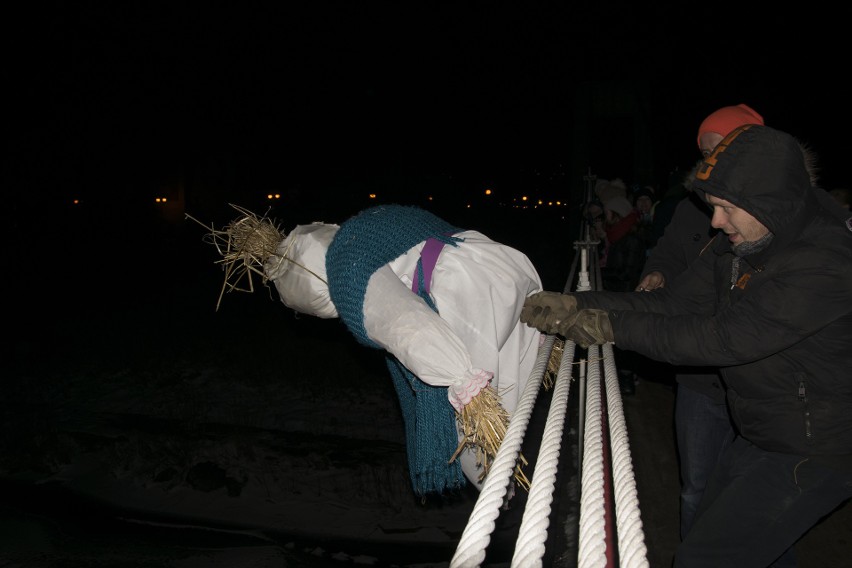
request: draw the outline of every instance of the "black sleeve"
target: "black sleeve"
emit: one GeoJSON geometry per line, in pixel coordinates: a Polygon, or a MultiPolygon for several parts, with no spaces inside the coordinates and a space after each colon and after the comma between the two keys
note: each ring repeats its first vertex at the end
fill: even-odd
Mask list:
{"type": "Polygon", "coordinates": [[[700,253],[709,240],[713,231],[710,225],[710,211],[705,205],[701,204],[698,197],[694,194],[690,194],[679,202],[670,222],[645,263],[642,276],[657,270],[663,274],[667,282],[672,280],[683,271],[700,253]]]}

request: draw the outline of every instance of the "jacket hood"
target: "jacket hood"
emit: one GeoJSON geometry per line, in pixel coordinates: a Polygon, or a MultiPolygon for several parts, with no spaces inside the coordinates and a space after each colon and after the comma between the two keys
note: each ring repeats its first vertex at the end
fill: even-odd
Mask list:
{"type": "MultiPolygon", "coordinates": [[[[818,156],[813,149],[803,142],[798,141],[803,156],[806,169],[810,178],[811,187],[819,187],[820,183],[819,176],[820,169],[818,156]]],[[[703,159],[698,159],[694,165],[682,176],[682,180],[676,185],[684,187],[688,192],[694,188],[692,186],[696,175],[703,163],[703,159]]]]}
{"type": "Polygon", "coordinates": [[[766,126],[746,125],[731,132],[700,165],[696,172],[693,186],[701,195],[708,194],[724,199],[745,210],[763,224],[780,240],[787,241],[799,234],[812,215],[817,205],[805,156],[798,141],[790,135],[766,126]]]}
{"type": "MultiPolygon", "coordinates": [[[[847,233],[852,234],[852,214],[835,200],[828,192],[820,187],[819,178],[818,156],[810,147],[801,141],[796,141],[802,154],[803,162],[808,174],[812,191],[821,213],[826,213],[835,220],[839,220],[841,225],[845,227],[847,233]]],[[[683,178],[683,185],[687,191],[693,191],[697,172],[701,171],[704,166],[704,160],[698,160],[683,178]]],[[[703,199],[705,191],[697,191],[698,195],[703,199]]]]}

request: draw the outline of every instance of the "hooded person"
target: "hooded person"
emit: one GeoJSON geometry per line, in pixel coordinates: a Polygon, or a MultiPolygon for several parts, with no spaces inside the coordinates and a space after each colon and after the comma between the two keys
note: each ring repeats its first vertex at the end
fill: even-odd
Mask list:
{"type": "Polygon", "coordinates": [[[652,187],[648,186],[643,186],[633,193],[633,197],[634,207],[639,211],[642,218],[649,220],[653,218],[654,208],[657,202],[656,197],[656,193],[652,187]]]}
{"type": "MultiPolygon", "coordinates": [[[[639,291],[650,291],[662,286],[686,268],[687,264],[702,250],[715,232],[709,225],[709,208],[691,191],[696,172],[701,165],[700,159],[689,171],[671,184],[663,203],[657,206],[654,221],[655,242],[656,252],[647,260],[639,291]],[[668,201],[673,193],[676,200],[668,201]]],[[[764,118],[748,105],[739,104],[719,108],[704,119],[698,128],[697,139],[698,148],[703,156],[708,156],[723,138],[736,128],[750,124],[764,125],[764,118]]],[[[848,211],[827,199],[825,191],[819,188],[818,157],[808,145],[798,141],[810,181],[821,207],[845,223],[852,224],[848,211]]]]}
{"type": "MultiPolygon", "coordinates": [[[[764,125],[764,118],[745,103],[721,108],[708,115],[702,122],[698,129],[697,142],[702,155],[707,156],[728,133],[741,126],[753,124],[758,125],[764,125]]],[[[817,157],[814,151],[806,144],[799,141],[800,150],[803,154],[811,185],[815,189],[819,189],[817,157]]],[[[825,191],[820,189],[816,194],[822,208],[826,210],[852,227],[852,218],[847,209],[840,207],[827,198],[825,191]]]]}
{"type": "MultiPolygon", "coordinates": [[[[727,409],[724,383],[715,367],[675,366],[673,370],[677,386],[675,402],[675,428],[681,485],[680,503],[681,539],[689,532],[708,480],[723,452],[734,439],[735,431],[727,409]]],[[[655,233],[658,237],[646,261],[637,291],[649,292],[673,282],[703,251],[717,231],[710,224],[711,209],[692,188],[697,172],[702,165],[701,160],[685,175],[679,175],[675,187],[669,189],[662,203],[657,206],[654,221],[655,233]]],[[[763,125],[763,117],[747,105],[741,104],[721,108],[708,115],[698,128],[697,139],[699,152],[704,156],[709,156],[722,139],[736,128],[750,124],[763,125]]],[[[812,186],[817,187],[816,155],[803,144],[799,144],[812,186]]],[[[784,565],[795,555],[791,549],[777,565],[784,565]]],[[[818,199],[823,191],[815,188],[818,199]]]]}
{"type": "Polygon", "coordinates": [[[692,526],[677,551],[674,566],[769,565],[822,518],[852,496],[852,349],[852,233],[833,212],[825,209],[813,188],[800,144],[790,135],[765,126],[745,125],[729,133],[700,165],[692,187],[713,209],[712,226],[721,230],[693,263],[676,280],[651,294],[591,292],[569,295],[544,292],[532,295],[526,302],[520,319],[548,333],[559,333],[585,347],[612,341],[622,347],[671,364],[720,367],[737,436],[721,456],[706,488],[692,526]]]}
{"type": "Polygon", "coordinates": [[[385,351],[387,363],[400,401],[406,432],[409,468],[415,493],[422,496],[461,488],[467,480],[481,489],[485,465],[475,449],[468,444],[457,459],[451,459],[465,436],[457,421],[458,415],[487,387],[497,393],[503,411],[513,413],[537,358],[541,334],[518,321],[525,297],[541,289],[541,281],[533,265],[523,253],[492,240],[477,231],[459,229],[421,208],[397,205],[382,205],[364,210],[339,225],[319,223],[298,226],[286,236],[264,265],[265,276],[274,284],[283,303],[294,310],[323,318],[339,317],[360,344],[385,351]]]}

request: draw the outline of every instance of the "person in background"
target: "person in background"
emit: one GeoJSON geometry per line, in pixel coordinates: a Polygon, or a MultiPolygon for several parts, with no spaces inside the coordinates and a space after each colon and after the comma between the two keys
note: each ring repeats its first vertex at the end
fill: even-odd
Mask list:
{"type": "Polygon", "coordinates": [[[674,214],[676,208],[687,195],[688,190],[688,186],[691,180],[687,180],[687,176],[688,170],[684,171],[679,168],[676,168],[668,173],[667,188],[663,196],[657,203],[654,208],[654,214],[652,226],[652,250],[664,235],[666,229],[670,223],[674,214]]]}
{"type": "MultiPolygon", "coordinates": [[[[627,198],[620,196],[611,196],[604,203],[607,230],[611,227],[620,227],[618,231],[613,233],[613,238],[608,237],[609,247],[606,266],[601,268],[603,290],[623,292],[631,291],[636,287],[645,261],[645,244],[640,235],[639,228],[639,215],[627,198]]],[[[617,349],[616,360],[618,364],[619,383],[622,394],[630,396],[635,393],[639,360],[637,354],[617,349]]]]}
{"type": "Polygon", "coordinates": [[[653,235],[654,227],[654,213],[657,202],[654,189],[650,186],[644,186],[633,193],[633,203],[639,215],[639,221],[637,227],[639,235],[643,242],[646,258],[650,253],[650,251],[656,243],[653,235]]]}
{"type": "Polygon", "coordinates": [[[609,243],[609,250],[606,267],[602,271],[602,277],[604,289],[612,291],[629,291],[634,289],[638,283],[645,260],[644,242],[639,234],[639,216],[626,197],[612,197],[603,203],[607,236],[609,243]],[[609,229],[613,227],[619,227],[618,231],[614,232],[609,229]]]}
{"type": "Polygon", "coordinates": [[[605,268],[609,246],[606,236],[606,217],[604,211],[603,204],[599,201],[595,200],[590,202],[586,205],[584,217],[589,230],[589,239],[593,241],[597,240],[598,263],[601,268],[605,268]]]}
{"type": "Polygon", "coordinates": [[[633,195],[635,208],[640,212],[640,220],[645,220],[650,221],[653,217],[653,209],[657,202],[655,195],[656,193],[651,186],[644,186],[637,190],[633,195]]]}
{"type": "Polygon", "coordinates": [[[703,157],[709,156],[723,138],[734,129],[740,126],[750,124],[764,125],[763,117],[746,104],[739,104],[734,106],[723,107],[707,116],[698,128],[697,143],[703,157]]]}
{"type": "Polygon", "coordinates": [[[611,180],[603,179],[602,178],[596,180],[594,191],[598,200],[603,203],[613,197],[628,197],[630,192],[625,182],[620,178],[615,178],[611,180]]]}
{"type": "Polygon", "coordinates": [[[595,192],[600,202],[604,205],[613,198],[623,198],[630,206],[630,212],[623,215],[615,222],[606,222],[605,227],[608,242],[611,244],[619,240],[628,232],[634,229],[634,225],[638,222],[639,214],[633,207],[628,198],[628,189],[626,184],[619,178],[610,181],[601,179],[596,181],[595,192]]]}
{"type": "MultiPolygon", "coordinates": [[[[681,483],[680,506],[680,535],[682,539],[688,533],[708,480],[721,455],[734,438],[734,430],[727,409],[722,381],[716,369],[708,367],[679,367],[674,368],[676,388],[675,393],[675,430],[679,461],[681,483]]],[[[694,261],[716,233],[710,224],[710,209],[694,192],[690,191],[676,206],[672,219],[644,265],[644,271],[636,290],[649,292],[665,286],[667,281],[672,281],[694,261]]],[[[708,115],[699,126],[697,140],[701,156],[708,156],[721,139],[737,127],[747,124],[764,124],[763,117],[747,105],[725,106],[708,115]]],[[[694,170],[687,175],[689,186],[695,174],[694,170]]]]}
{"type": "Polygon", "coordinates": [[[713,209],[711,225],[721,231],[679,277],[651,294],[586,292],[576,294],[536,293],[527,298],[520,320],[547,333],[558,333],[582,347],[610,342],[672,364],[709,365],[721,368],[737,436],[725,451],[707,484],[691,528],[676,551],[674,566],[694,568],[726,566],[761,567],[771,564],[822,518],[852,498],[852,342],[852,227],[840,221],[835,209],[828,209],[813,186],[800,145],[791,135],[762,125],[745,125],[730,132],[702,162],[692,187],[713,209]]]}
{"type": "Polygon", "coordinates": [[[598,266],[603,270],[607,265],[609,252],[612,241],[619,239],[634,224],[636,214],[628,218],[623,218],[616,224],[608,223],[603,204],[613,198],[618,197],[626,198],[628,190],[626,184],[619,178],[611,180],[597,179],[594,190],[595,198],[584,206],[584,214],[585,220],[589,227],[589,239],[600,241],[597,248],[598,256],[598,266]]]}

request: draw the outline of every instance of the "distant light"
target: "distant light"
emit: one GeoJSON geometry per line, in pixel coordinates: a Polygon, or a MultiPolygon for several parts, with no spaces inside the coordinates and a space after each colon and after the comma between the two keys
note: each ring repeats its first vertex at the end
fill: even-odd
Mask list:
{"type": "Polygon", "coordinates": [[[167,200],[167,198],[165,197],[159,197],[155,198],[155,200],[156,203],[165,203],[167,200]]]}
{"type": "Polygon", "coordinates": [[[371,193],[370,195],[369,193],[369,198],[372,199],[376,199],[377,195],[378,194],[371,193]]]}
{"type": "Polygon", "coordinates": [[[428,201],[433,201],[433,195],[432,197],[431,195],[427,197],[428,201]]]}
{"type": "Polygon", "coordinates": [[[471,208],[471,204],[467,204],[466,207],[466,208],[470,209],[468,208],[471,208]]]}
{"type": "Polygon", "coordinates": [[[485,190],[485,195],[490,195],[492,194],[492,190],[490,188],[485,190]]]}
{"type": "Polygon", "coordinates": [[[80,200],[76,198],[72,200],[72,202],[74,205],[78,205],[80,204],[80,200]]]}
{"type": "Polygon", "coordinates": [[[276,200],[280,199],[281,195],[277,193],[273,194],[271,193],[266,195],[268,200],[272,200],[274,199],[276,200]]]}
{"type": "Polygon", "coordinates": [[[523,201],[527,201],[528,197],[526,196],[522,196],[521,199],[523,201]]]}

